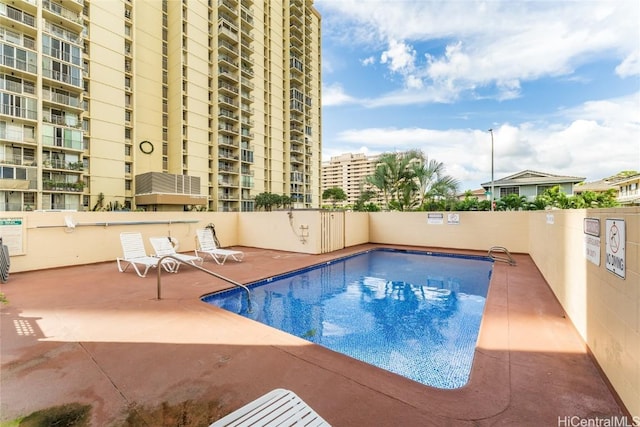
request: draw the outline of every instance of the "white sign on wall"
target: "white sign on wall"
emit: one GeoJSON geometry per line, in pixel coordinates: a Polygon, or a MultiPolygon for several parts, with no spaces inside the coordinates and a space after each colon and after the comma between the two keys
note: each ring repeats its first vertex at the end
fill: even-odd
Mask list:
{"type": "Polygon", "coordinates": [[[444,214],[442,213],[428,213],[427,219],[427,223],[430,224],[443,224],[444,222],[444,214]]]}
{"type": "Polygon", "coordinates": [[[458,213],[448,213],[447,218],[447,223],[451,225],[451,224],[456,225],[460,224],[460,217],[458,213]]]}
{"type": "Polygon", "coordinates": [[[600,220],[597,218],[584,218],[583,222],[584,240],[585,255],[586,259],[595,265],[600,266],[601,243],[600,234],[600,220]]]}
{"type": "Polygon", "coordinates": [[[605,236],[606,240],[605,244],[606,248],[606,269],[624,279],[626,274],[625,256],[626,248],[625,221],[621,219],[606,219],[605,236]]]}
{"type": "Polygon", "coordinates": [[[585,256],[587,260],[596,265],[600,267],[600,237],[589,235],[584,235],[585,249],[585,256]]]}
{"type": "Polygon", "coordinates": [[[10,256],[20,254],[24,254],[23,247],[23,218],[0,218],[0,237],[2,237],[3,245],[7,245],[10,256]]]}

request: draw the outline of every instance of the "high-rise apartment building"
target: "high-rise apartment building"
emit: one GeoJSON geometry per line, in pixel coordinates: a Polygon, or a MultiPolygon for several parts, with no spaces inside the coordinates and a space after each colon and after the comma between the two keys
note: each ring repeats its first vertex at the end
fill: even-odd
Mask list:
{"type": "MultiPolygon", "coordinates": [[[[347,199],[340,204],[353,206],[360,197],[364,191],[372,190],[372,187],[365,182],[366,177],[374,174],[378,162],[379,156],[367,156],[362,153],[348,153],[333,157],[327,162],[323,162],[322,167],[322,191],[333,187],[341,188],[347,196],[347,199]]],[[[382,198],[378,195],[371,200],[371,202],[382,203],[382,198]]]]}
{"type": "Polygon", "coordinates": [[[310,0],[13,0],[0,2],[0,210],[135,208],[158,210],[206,209],[218,211],[252,211],[256,194],[267,192],[291,197],[294,207],[319,207],[321,193],[320,17],[310,0]]]}

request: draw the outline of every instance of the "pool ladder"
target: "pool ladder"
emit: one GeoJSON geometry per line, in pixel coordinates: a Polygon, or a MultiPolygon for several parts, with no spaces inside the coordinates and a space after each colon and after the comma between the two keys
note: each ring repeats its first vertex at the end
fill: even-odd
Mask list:
{"type": "Polygon", "coordinates": [[[488,252],[488,256],[495,261],[505,262],[512,266],[516,266],[516,262],[513,258],[509,251],[505,247],[499,246],[492,246],[488,252]],[[495,252],[502,254],[500,255],[496,255],[495,252]]]}
{"type": "Polygon", "coordinates": [[[187,262],[176,257],[172,255],[165,255],[157,259],[159,260],[156,265],[157,275],[157,300],[161,300],[161,283],[162,263],[164,259],[169,258],[180,264],[183,264],[197,269],[217,278],[218,278],[244,290],[245,290],[247,297],[248,305],[248,309],[251,313],[251,306],[250,291],[248,287],[242,284],[204,268],[194,264],[187,262]]]}

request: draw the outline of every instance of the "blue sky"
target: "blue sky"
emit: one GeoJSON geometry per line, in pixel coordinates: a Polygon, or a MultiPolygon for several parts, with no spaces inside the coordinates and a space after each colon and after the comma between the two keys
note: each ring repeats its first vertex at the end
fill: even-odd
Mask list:
{"type": "Polygon", "coordinates": [[[640,1],[632,0],[519,1],[423,0],[315,0],[314,5],[322,16],[323,161],[344,153],[362,152],[369,155],[416,148],[445,165],[447,173],[460,181],[460,190],[475,189],[491,179],[491,136],[487,129],[494,129],[494,174],[495,180],[528,169],[595,180],[626,170],[640,170],[640,1]]]}

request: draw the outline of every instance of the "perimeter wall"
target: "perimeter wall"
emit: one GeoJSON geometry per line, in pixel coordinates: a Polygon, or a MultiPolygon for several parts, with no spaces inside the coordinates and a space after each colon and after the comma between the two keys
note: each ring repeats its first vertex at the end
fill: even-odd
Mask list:
{"type": "MultiPolygon", "coordinates": [[[[539,212],[531,212],[529,222],[530,243],[528,252],[595,357],[600,366],[631,414],[636,417],[635,424],[628,420],[630,425],[640,425],[640,208],[570,210],[539,212]],[[585,251],[585,238],[595,238],[584,233],[584,218],[590,218],[591,223],[599,222],[600,243],[599,266],[586,258],[585,251]],[[606,266],[607,246],[613,244],[625,249],[625,279],[608,270],[606,266]],[[626,239],[619,243],[607,241],[607,219],[623,220],[626,239]]],[[[621,222],[616,220],[616,227],[621,228],[621,222]]]]}
{"type": "Polygon", "coordinates": [[[154,236],[170,236],[179,242],[178,252],[192,252],[195,248],[195,230],[213,222],[222,247],[241,246],[315,254],[365,243],[396,244],[486,251],[492,246],[503,246],[513,253],[528,253],[532,258],[631,414],[640,420],[640,208],[538,211],[528,212],[467,212],[445,213],[409,212],[334,212],[303,210],[243,213],[181,212],[0,212],[0,235],[10,248],[11,274],[23,271],[101,262],[114,262],[121,253],[119,234],[128,230],[142,233],[148,253],[152,253],[148,238],[154,236]],[[608,219],[624,220],[625,277],[621,278],[606,268],[608,219]],[[599,254],[588,259],[585,253],[585,239],[595,240],[584,232],[585,217],[598,224],[599,254]],[[335,228],[339,233],[322,233],[328,227],[335,228]]]}

